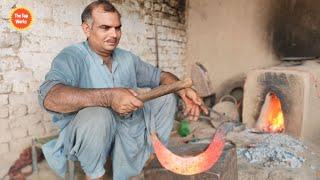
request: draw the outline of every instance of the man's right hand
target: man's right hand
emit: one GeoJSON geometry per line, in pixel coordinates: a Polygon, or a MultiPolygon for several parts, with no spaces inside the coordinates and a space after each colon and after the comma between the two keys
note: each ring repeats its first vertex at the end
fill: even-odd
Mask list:
{"type": "Polygon", "coordinates": [[[132,112],[138,109],[139,108],[143,107],[143,102],[136,97],[138,95],[135,91],[131,89],[121,88],[114,88],[112,91],[110,102],[110,106],[113,110],[121,115],[127,115],[132,112]]]}
{"type": "Polygon", "coordinates": [[[131,89],[123,88],[110,88],[90,89],[80,88],[68,86],[61,84],[57,84],[50,90],[44,100],[44,107],[47,109],[55,112],[64,113],[76,112],[84,108],[97,106],[108,107],[112,108],[113,110],[121,115],[127,115],[132,112],[143,106],[143,102],[142,102],[136,97],[137,93],[131,89]]]}

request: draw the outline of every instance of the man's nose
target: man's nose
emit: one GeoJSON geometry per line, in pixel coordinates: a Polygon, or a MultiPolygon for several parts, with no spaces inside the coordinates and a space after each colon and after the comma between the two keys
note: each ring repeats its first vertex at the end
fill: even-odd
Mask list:
{"type": "Polygon", "coordinates": [[[116,29],[115,28],[111,28],[110,31],[110,35],[113,37],[117,37],[116,29]]]}

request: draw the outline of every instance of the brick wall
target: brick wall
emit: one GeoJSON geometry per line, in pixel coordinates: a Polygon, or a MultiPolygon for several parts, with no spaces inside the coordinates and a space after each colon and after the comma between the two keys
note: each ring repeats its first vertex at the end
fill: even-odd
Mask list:
{"type": "MultiPolygon", "coordinates": [[[[57,128],[50,123],[50,116],[39,108],[37,101],[37,90],[50,66],[53,57],[63,48],[71,44],[84,40],[80,24],[80,15],[84,7],[91,1],[85,0],[65,0],[47,1],[37,0],[33,1],[25,0],[2,0],[0,3],[0,133],[0,155],[4,155],[9,152],[19,152],[23,148],[29,145],[32,137],[36,137],[45,136],[57,133],[57,128]],[[34,23],[30,30],[22,32],[12,29],[9,24],[8,17],[11,7],[15,5],[19,5],[27,7],[32,10],[35,18],[34,23]]],[[[153,64],[156,64],[155,32],[154,24],[156,24],[158,30],[159,60],[159,66],[163,69],[174,73],[181,77],[184,75],[184,65],[183,61],[185,56],[186,30],[184,12],[184,1],[178,0],[135,0],[112,0],[119,9],[122,14],[123,34],[120,47],[133,51],[143,59],[153,64]]]]}

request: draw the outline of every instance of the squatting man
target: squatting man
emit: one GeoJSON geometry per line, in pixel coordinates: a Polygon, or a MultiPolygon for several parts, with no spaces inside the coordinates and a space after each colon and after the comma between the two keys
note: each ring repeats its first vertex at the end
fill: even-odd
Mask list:
{"type": "Polygon", "coordinates": [[[169,136],[172,129],[174,116],[176,109],[177,97],[181,98],[185,105],[184,113],[192,120],[197,120],[201,111],[208,113],[201,99],[193,89],[189,88],[143,103],[137,98],[136,88],[151,88],[176,82],[178,78],[172,74],[161,70],[143,61],[137,56],[130,52],[117,47],[121,37],[121,16],[117,9],[108,1],[97,0],[86,6],[81,16],[83,33],[87,37],[86,41],[64,48],[53,60],[51,67],[39,89],[39,103],[44,109],[53,114],[52,122],[60,127],[59,137],[45,144],[43,150],[47,161],[51,168],[61,176],[65,176],[67,160],[79,161],[87,179],[102,179],[106,170],[104,166],[108,157],[112,158],[113,178],[117,180],[126,179],[139,174],[146,162],[154,152],[148,135],[153,127],[164,144],[168,143],[169,136]]]}

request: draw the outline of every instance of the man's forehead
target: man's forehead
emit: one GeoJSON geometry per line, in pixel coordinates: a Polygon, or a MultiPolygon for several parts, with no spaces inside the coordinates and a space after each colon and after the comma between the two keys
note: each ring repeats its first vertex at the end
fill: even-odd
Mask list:
{"type": "Polygon", "coordinates": [[[94,8],[93,8],[92,12],[95,13],[93,12],[98,13],[105,13],[106,12],[101,4],[100,6],[98,6],[94,8]]]}
{"type": "Polygon", "coordinates": [[[118,14],[119,13],[113,12],[106,12],[102,7],[98,7],[94,9],[93,8],[92,14],[93,20],[96,22],[100,24],[109,24],[111,23],[117,26],[120,25],[121,25],[120,18],[118,14]]]}

